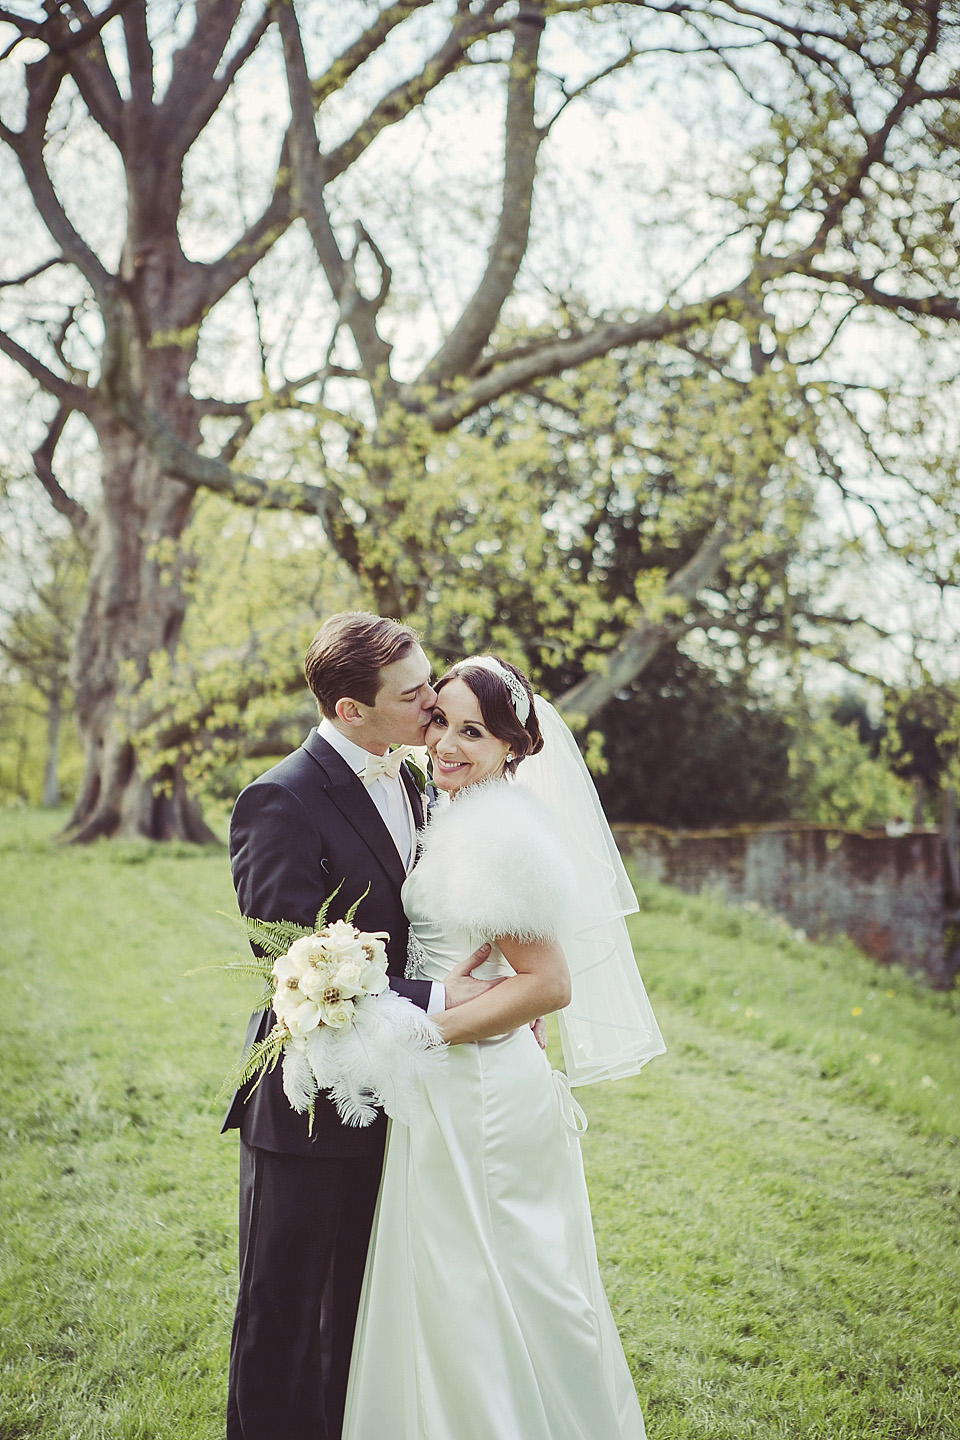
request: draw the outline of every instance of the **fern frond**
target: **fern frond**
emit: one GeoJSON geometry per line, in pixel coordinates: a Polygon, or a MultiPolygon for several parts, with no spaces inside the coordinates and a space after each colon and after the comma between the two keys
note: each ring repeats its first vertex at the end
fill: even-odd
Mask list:
{"type": "Polygon", "coordinates": [[[346,922],[352,924],[357,910],[362,902],[369,893],[371,886],[369,881],[368,885],[363,893],[354,903],[346,913],[345,918],[346,922]]]}
{"type": "Polygon", "coordinates": [[[283,1054],[285,1032],[275,1027],[263,1040],[256,1042],[234,1070],[227,1076],[216,1099],[221,1100],[230,1096],[256,1076],[256,1082],[250,1091],[251,1095],[266,1073],[274,1069],[283,1054]]]}
{"type": "Polygon", "coordinates": [[[290,921],[268,922],[252,917],[243,917],[242,922],[248,936],[254,942],[273,960],[285,955],[295,940],[314,933],[311,929],[290,921]]]}
{"type": "Polygon", "coordinates": [[[321,930],[326,922],[326,916],[330,905],[342,887],[344,882],[342,880],[325,900],[317,914],[314,928],[315,932],[321,930]]]}
{"type": "Polygon", "coordinates": [[[267,979],[265,986],[258,999],[252,1008],[254,1013],[263,1011],[267,1009],[272,1005],[275,995],[275,988],[272,979],[267,979]]]}
{"type": "Polygon", "coordinates": [[[268,959],[237,953],[233,958],[227,961],[207,964],[184,972],[185,976],[192,976],[207,971],[224,971],[242,978],[254,977],[267,981],[272,974],[272,965],[268,959]]]}

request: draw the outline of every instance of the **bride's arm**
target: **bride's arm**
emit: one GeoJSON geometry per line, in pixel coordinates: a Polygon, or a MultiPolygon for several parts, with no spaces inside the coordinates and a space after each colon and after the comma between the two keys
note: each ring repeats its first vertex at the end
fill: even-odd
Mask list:
{"type": "Polygon", "coordinates": [[[432,1018],[446,1041],[452,1044],[478,1040],[506,1033],[567,1005],[571,994],[570,975],[562,949],[556,942],[545,939],[523,942],[510,935],[497,938],[499,949],[516,973],[510,976],[482,995],[432,1018]]]}

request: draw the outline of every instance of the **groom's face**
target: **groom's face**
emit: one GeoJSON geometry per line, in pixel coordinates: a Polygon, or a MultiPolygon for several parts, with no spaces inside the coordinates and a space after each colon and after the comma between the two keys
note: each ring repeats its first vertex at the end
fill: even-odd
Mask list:
{"type": "Polygon", "coordinates": [[[357,742],[375,753],[383,753],[390,744],[421,745],[437,697],[430,683],[431,666],[422,649],[417,645],[405,656],[380,670],[381,684],[373,706],[356,705],[361,723],[350,733],[357,742]]]}

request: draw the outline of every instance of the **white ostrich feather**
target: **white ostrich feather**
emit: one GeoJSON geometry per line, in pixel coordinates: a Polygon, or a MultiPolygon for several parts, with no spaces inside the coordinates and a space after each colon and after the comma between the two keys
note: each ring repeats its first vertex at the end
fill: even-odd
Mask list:
{"type": "Polygon", "coordinates": [[[310,1107],[317,1090],[328,1091],[344,1123],[364,1127],[375,1119],[378,1106],[399,1123],[408,1123],[418,1098],[419,1087],[442,1062],[445,1050],[438,1030],[423,1012],[405,998],[387,990],[378,995],[364,996],[355,1002],[353,1023],[343,1030],[321,1025],[296,1042],[286,1048],[283,1058],[283,1081],[285,1093],[294,1109],[302,1113],[310,1107]]]}
{"type": "Polygon", "coordinates": [[[308,1110],[316,1095],[316,1086],[304,1039],[288,1041],[284,1050],[282,1062],[282,1079],[284,1092],[293,1109],[300,1114],[308,1110]]]}
{"type": "Polygon", "coordinates": [[[509,934],[524,942],[562,936],[568,922],[568,900],[576,885],[572,859],[558,841],[548,812],[535,797],[506,780],[469,788],[431,818],[416,873],[430,887],[431,909],[439,923],[466,931],[474,943],[509,934]]]}

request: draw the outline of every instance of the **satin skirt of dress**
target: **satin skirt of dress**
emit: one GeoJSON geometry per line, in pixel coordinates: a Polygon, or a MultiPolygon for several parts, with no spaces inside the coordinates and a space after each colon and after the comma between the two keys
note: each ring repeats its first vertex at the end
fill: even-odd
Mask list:
{"type": "Polygon", "coordinates": [[[578,1139],[563,1121],[562,1093],[530,1030],[525,1028],[492,1040],[449,1048],[442,1070],[422,1089],[412,1125],[392,1124],[363,1292],[350,1377],[344,1440],[645,1440],[641,1411],[599,1273],[578,1139]]]}

